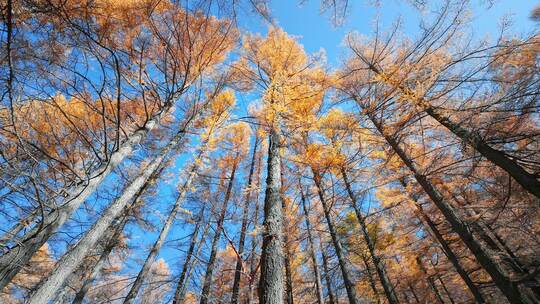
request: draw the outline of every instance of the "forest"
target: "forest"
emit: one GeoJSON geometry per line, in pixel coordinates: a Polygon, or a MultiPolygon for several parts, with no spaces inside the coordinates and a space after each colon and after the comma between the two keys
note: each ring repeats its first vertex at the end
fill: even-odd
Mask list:
{"type": "Polygon", "coordinates": [[[0,45],[0,304],[48,304],[117,303],[232,304],[493,303],[540,304],[540,3],[532,0],[358,0],[1,0],[0,45]]]}

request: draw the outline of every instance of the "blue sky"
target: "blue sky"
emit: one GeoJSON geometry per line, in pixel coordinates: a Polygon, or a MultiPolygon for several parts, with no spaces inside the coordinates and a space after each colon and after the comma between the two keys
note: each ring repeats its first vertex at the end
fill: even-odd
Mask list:
{"type": "MultiPolygon", "coordinates": [[[[368,37],[373,35],[374,21],[378,15],[381,29],[391,27],[398,16],[402,19],[405,33],[413,36],[422,15],[404,1],[390,0],[380,7],[372,7],[367,0],[358,1],[350,0],[351,10],[345,23],[341,26],[336,27],[331,22],[328,14],[320,15],[319,0],[309,0],[301,7],[296,0],[272,0],[271,9],[277,24],[290,34],[298,37],[300,43],[304,45],[306,52],[311,53],[324,49],[326,53],[328,64],[332,67],[337,67],[345,54],[345,49],[342,44],[343,37],[350,31],[356,31],[368,37]]],[[[488,11],[485,6],[479,5],[482,0],[474,0],[475,8],[472,13],[474,26],[473,30],[478,37],[497,33],[500,19],[504,16],[511,16],[514,22],[512,32],[523,33],[529,32],[535,25],[528,17],[532,9],[539,1],[525,0],[506,1],[500,0],[488,11]]],[[[183,254],[176,248],[167,245],[160,251],[160,256],[166,260],[173,274],[177,274],[182,262],[183,254]]],[[[155,208],[154,212],[159,211],[164,215],[170,207],[174,196],[170,195],[171,185],[160,187],[161,194],[154,198],[154,204],[158,204],[162,208],[155,208]]],[[[268,25],[253,16],[249,16],[239,21],[244,31],[257,32],[264,35],[268,25]]],[[[133,241],[139,245],[142,241],[149,247],[154,241],[158,233],[144,232],[137,228],[128,229],[132,232],[133,241]]],[[[193,228],[189,227],[185,231],[181,225],[175,225],[167,240],[179,239],[187,233],[191,233],[193,228]]],[[[237,115],[241,116],[253,95],[239,96],[239,105],[237,115]]],[[[179,158],[171,172],[178,173],[183,164],[190,165],[191,161],[184,161],[192,155],[188,153],[179,158]]],[[[132,254],[130,258],[144,259],[146,254],[139,249],[138,253],[132,254]]],[[[138,271],[138,266],[131,264],[130,271],[138,271]]],[[[234,228],[228,226],[229,235],[233,236],[234,228]]],[[[154,222],[160,227],[158,217],[154,215],[154,222]]],[[[222,241],[221,248],[225,245],[222,241]]]]}

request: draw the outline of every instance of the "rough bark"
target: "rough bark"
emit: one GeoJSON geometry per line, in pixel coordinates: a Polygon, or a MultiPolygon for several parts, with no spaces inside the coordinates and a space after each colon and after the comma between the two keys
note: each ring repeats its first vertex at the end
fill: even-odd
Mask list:
{"type": "MultiPolygon", "coordinates": [[[[142,127],[137,130],[121,144],[117,150],[111,154],[107,162],[102,164],[94,170],[89,179],[80,182],[70,187],[61,203],[57,202],[49,202],[44,205],[51,206],[58,205],[61,206],[51,211],[41,222],[36,224],[33,229],[29,230],[16,244],[0,257],[0,291],[5,287],[34,254],[71,216],[79,207],[99,186],[103,181],[133,150],[159,122],[165,116],[172,105],[170,104],[150,120],[142,127]]],[[[184,131],[192,120],[188,119],[184,127],[184,131]]]]}
{"type": "Polygon", "coordinates": [[[314,180],[321,203],[323,207],[324,214],[327,224],[328,228],[338,261],[342,275],[349,302],[349,303],[354,304],[359,303],[356,294],[355,285],[352,279],[352,274],[349,266],[345,257],[345,253],[342,247],[340,240],[338,239],[334,224],[330,213],[330,209],[325,198],[321,183],[321,177],[320,173],[315,170],[312,170],[314,176],[313,180],[314,180]]]}
{"type": "Polygon", "coordinates": [[[233,183],[234,183],[235,175],[238,164],[236,160],[232,168],[230,176],[228,182],[227,188],[221,210],[217,223],[216,228],[212,242],[210,256],[207,265],[200,300],[200,304],[206,304],[209,302],[210,290],[211,286],[214,267],[216,260],[218,243],[221,235],[229,201],[231,196],[233,183]]]}
{"type": "Polygon", "coordinates": [[[121,196],[108,206],[101,216],[84,235],[72,249],[65,254],[57,263],[57,265],[50,275],[43,281],[41,285],[31,296],[28,302],[30,304],[43,304],[47,303],[58,289],[65,281],[68,275],[78,267],[87,253],[91,250],[109,227],[115,218],[121,213],[137,194],[160,168],[171,151],[175,149],[184,137],[185,131],[181,130],[172,139],[149,163],[145,168],[141,169],[136,178],[126,186],[121,196]]]}
{"type": "Polygon", "coordinates": [[[329,299],[329,304],[337,304],[336,297],[332,287],[332,282],[329,270],[328,259],[328,258],[324,249],[322,245],[322,241],[320,241],[319,244],[319,248],[321,253],[323,264],[324,275],[329,299]]]}
{"type": "Polygon", "coordinates": [[[93,268],[89,276],[85,278],[80,289],[77,292],[71,304],[81,304],[94,281],[101,271],[105,265],[109,256],[112,251],[118,244],[121,235],[128,220],[128,216],[124,215],[118,223],[115,229],[109,229],[107,233],[111,235],[105,237],[107,240],[99,259],[93,268]]]}
{"type": "Polygon", "coordinates": [[[309,217],[308,210],[306,204],[306,199],[300,183],[299,188],[301,196],[301,201],[304,214],[306,229],[308,246],[308,250],[311,260],[315,279],[315,283],[317,299],[317,304],[324,304],[324,295],[323,297],[321,278],[316,255],[314,247],[314,243],[313,237],[311,232],[312,230],[311,223],[309,217]]]}
{"type": "Polygon", "coordinates": [[[256,135],[255,138],[249,172],[248,176],[247,187],[242,217],[242,221],[239,241],[237,251],[238,254],[235,268],[235,272],[232,292],[231,297],[231,304],[237,304],[238,300],[243,264],[242,256],[244,252],[249,210],[250,206],[254,172],[256,160],[257,150],[259,142],[259,139],[256,135]]]}
{"type": "Polygon", "coordinates": [[[263,240],[261,258],[261,266],[259,286],[259,302],[267,304],[282,304],[284,291],[283,272],[284,265],[283,250],[283,238],[282,231],[283,227],[282,200],[280,192],[281,188],[281,167],[280,144],[280,136],[279,123],[271,129],[269,136],[269,141],[267,167],[266,189],[264,205],[264,218],[262,238],[263,240]]]}
{"type": "Polygon", "coordinates": [[[490,276],[496,285],[510,302],[514,304],[529,302],[521,292],[516,282],[511,281],[506,275],[499,265],[490,255],[483,246],[473,235],[469,227],[458,215],[454,209],[439,192],[429,181],[427,177],[420,172],[412,160],[398,144],[396,140],[386,132],[378,120],[374,117],[372,113],[368,113],[368,117],[379,132],[406,166],[413,174],[416,180],[437,207],[441,212],[452,228],[459,236],[473,254],[479,263],[486,271],[490,276]]]}
{"type": "MultiPolygon", "coordinates": [[[[488,160],[495,165],[507,172],[518,183],[526,190],[538,198],[540,198],[540,182],[535,175],[530,173],[512,159],[503,151],[495,149],[485,142],[481,135],[476,132],[468,130],[452,120],[422,98],[414,102],[422,107],[425,113],[434,119],[463,141],[472,147],[488,160]]],[[[398,85],[398,89],[403,93],[410,95],[410,90],[403,85],[398,85]]],[[[382,71],[370,63],[369,68],[378,75],[382,75],[382,71]]]]}
{"type": "Polygon", "coordinates": [[[386,272],[386,268],[383,261],[376,251],[374,242],[369,234],[365,217],[363,215],[357,200],[356,194],[353,192],[347,173],[344,168],[341,168],[342,177],[345,185],[359,224],[361,229],[363,238],[366,243],[372,262],[374,265],[386,297],[390,304],[398,304],[398,299],[395,293],[394,288],[386,272]]]}
{"type": "MultiPolygon", "coordinates": [[[[173,304],[183,304],[185,300],[185,295],[194,269],[196,265],[199,260],[198,257],[203,247],[207,235],[210,228],[210,222],[206,223],[206,224],[200,239],[195,247],[197,248],[196,252],[191,254],[189,251],[183,266],[181,276],[179,280],[177,288],[175,292],[175,296],[173,300],[173,304]],[[192,257],[196,257],[191,263],[192,257]]],[[[191,244],[190,247],[191,250],[191,244]]]]}
{"type": "Polygon", "coordinates": [[[436,296],[437,300],[440,304],[444,304],[444,302],[440,293],[432,277],[427,272],[427,271],[424,266],[420,257],[418,257],[417,256],[416,261],[420,269],[424,275],[425,275],[428,282],[433,291],[436,296]]]}
{"type": "Polygon", "coordinates": [[[175,203],[162,228],[157,239],[153,245],[142,267],[124,300],[124,304],[132,304],[134,301],[144,281],[148,275],[157,255],[159,252],[175,220],[177,215],[180,210],[186,196],[197,173],[199,161],[198,160],[205,154],[206,148],[206,141],[199,151],[195,160],[189,170],[187,178],[181,188],[175,203]]]}
{"type": "MultiPolygon", "coordinates": [[[[467,272],[462,266],[458,258],[435,224],[431,219],[425,212],[423,208],[416,198],[411,196],[411,198],[415,203],[418,215],[420,220],[430,233],[433,237],[438,242],[441,247],[443,252],[461,278],[467,286],[469,290],[474,297],[476,302],[481,304],[485,302],[484,298],[476,285],[472,280],[467,272]]],[[[404,188],[407,186],[405,180],[400,181],[404,188]]]]}

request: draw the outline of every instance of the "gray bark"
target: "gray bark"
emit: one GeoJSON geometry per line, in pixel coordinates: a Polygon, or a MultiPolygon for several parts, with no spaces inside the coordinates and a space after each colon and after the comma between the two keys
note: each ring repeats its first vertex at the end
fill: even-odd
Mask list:
{"type": "Polygon", "coordinates": [[[329,299],[329,304],[337,304],[337,302],[335,294],[333,290],[331,277],[330,275],[328,262],[328,258],[324,249],[322,245],[322,240],[320,240],[319,243],[319,248],[321,253],[323,264],[324,275],[329,299]]]}
{"type": "MultiPolygon", "coordinates": [[[[486,303],[481,293],[478,288],[474,283],[467,272],[462,266],[458,258],[448,243],[444,238],[435,224],[425,212],[420,204],[415,197],[411,197],[414,202],[419,215],[420,220],[427,229],[439,244],[441,247],[443,252],[448,259],[451,263],[456,271],[467,286],[469,290],[473,295],[477,303],[486,303]]],[[[406,182],[403,180],[401,180],[403,187],[406,187],[406,182]]]]}
{"type": "Polygon", "coordinates": [[[308,246],[308,250],[311,260],[315,279],[315,283],[317,300],[317,304],[324,304],[324,298],[323,294],[322,289],[321,277],[316,256],[313,241],[314,243],[313,237],[311,231],[312,229],[306,204],[306,199],[300,183],[299,188],[301,196],[301,201],[304,214],[306,229],[308,246]]]}
{"type": "Polygon", "coordinates": [[[166,220],[162,228],[158,237],[148,255],[142,267],[124,300],[123,304],[133,304],[138,293],[151,268],[151,267],[165,240],[172,226],[188,192],[195,177],[199,166],[197,160],[201,158],[205,154],[207,141],[206,140],[198,153],[196,158],[189,170],[187,178],[182,187],[173,207],[166,220]]]}
{"type": "Polygon", "coordinates": [[[281,188],[281,169],[280,142],[280,135],[279,124],[277,124],[271,130],[269,136],[269,141],[267,167],[266,190],[264,205],[264,230],[262,236],[263,240],[261,258],[261,266],[259,286],[259,302],[267,304],[282,304],[284,292],[283,271],[284,266],[283,249],[283,237],[282,233],[283,225],[282,200],[280,192],[281,188]]]}
{"type": "MultiPolygon", "coordinates": [[[[505,152],[496,149],[487,144],[477,132],[467,130],[459,124],[454,122],[438,110],[432,106],[423,98],[416,102],[420,105],[427,114],[449,130],[452,133],[472,147],[488,160],[505,171],[511,176],[526,190],[538,198],[540,198],[540,182],[535,175],[528,172],[514,160],[507,156],[505,152]]],[[[369,63],[369,68],[378,75],[382,73],[378,68],[369,63]]],[[[402,92],[411,92],[404,86],[399,84],[398,89],[402,92]]]]}
{"type": "Polygon", "coordinates": [[[176,148],[185,135],[185,131],[181,129],[172,139],[160,152],[158,155],[153,158],[145,168],[141,170],[137,177],[125,188],[121,196],[117,199],[104,211],[102,215],[84,235],[72,249],[65,254],[57,263],[57,265],[50,275],[43,281],[41,285],[31,296],[28,302],[30,304],[43,304],[47,303],[58,289],[65,281],[68,275],[76,269],[81,263],[85,255],[95,246],[96,242],[100,239],[116,217],[120,214],[133,199],[139,191],[160,168],[171,151],[176,148]]]}
{"type": "Polygon", "coordinates": [[[359,224],[361,229],[364,240],[366,243],[370,256],[375,268],[387,299],[390,304],[396,304],[399,302],[394,290],[394,288],[386,272],[386,267],[378,254],[377,254],[374,242],[369,234],[365,218],[361,211],[357,201],[356,195],[353,191],[346,172],[344,168],[341,168],[342,177],[344,182],[359,224]]]}
{"type": "Polygon", "coordinates": [[[441,212],[452,228],[459,236],[476,258],[477,260],[490,276],[496,285],[510,302],[514,304],[523,303],[529,303],[520,290],[516,282],[511,281],[506,275],[499,265],[482,245],[473,235],[469,227],[458,215],[454,209],[429,181],[427,177],[420,172],[407,154],[400,147],[395,139],[386,132],[378,120],[371,113],[367,115],[379,132],[406,166],[413,173],[414,177],[426,193],[441,212]]]}
{"type": "MultiPolygon", "coordinates": [[[[90,179],[78,183],[67,190],[66,196],[63,200],[59,207],[50,212],[44,219],[21,237],[20,241],[0,257],[0,291],[4,288],[37,251],[71,216],[79,207],[99,186],[103,181],[127,156],[131,154],[135,146],[142,142],[148,133],[157,126],[160,120],[165,116],[172,105],[170,104],[157,115],[146,123],[145,126],[137,130],[123,143],[119,147],[117,151],[113,152],[107,162],[102,164],[97,168],[93,172],[90,179]]],[[[50,202],[45,205],[53,206],[57,204],[56,202],[50,202]]]]}
{"type": "Polygon", "coordinates": [[[245,243],[248,220],[249,209],[251,201],[251,197],[254,171],[256,160],[257,150],[259,142],[259,137],[255,135],[255,139],[250,167],[248,176],[247,189],[246,193],[244,206],[243,211],[242,220],[239,243],[237,251],[238,255],[235,269],[235,273],[232,292],[231,299],[231,304],[237,304],[238,302],[239,291],[241,279],[242,267],[243,263],[242,256],[244,252],[245,243]]]}
{"type": "Polygon", "coordinates": [[[128,216],[124,215],[114,229],[107,230],[110,236],[106,236],[107,241],[104,247],[99,259],[93,268],[89,276],[85,278],[83,282],[81,287],[75,295],[72,304],[81,304],[83,301],[88,291],[99,274],[105,265],[112,250],[117,246],[125,226],[128,220],[128,216]]]}
{"type": "Polygon", "coordinates": [[[182,274],[186,274],[180,278],[177,289],[175,293],[175,297],[173,301],[174,304],[183,304],[185,299],[185,295],[194,270],[199,260],[198,257],[202,249],[206,239],[206,237],[210,228],[210,222],[206,223],[206,224],[200,239],[196,247],[197,249],[195,253],[191,255],[188,255],[190,259],[188,261],[187,257],[183,267],[182,274]],[[197,258],[190,263],[193,256],[197,258]]]}
{"type": "Polygon", "coordinates": [[[233,165],[224,199],[219,217],[217,223],[216,228],[212,242],[210,255],[205,274],[203,286],[201,293],[200,304],[207,304],[210,295],[210,291],[215,261],[216,261],[217,250],[217,246],[221,235],[229,201],[231,196],[233,183],[234,183],[235,175],[238,163],[236,161],[233,165]]]}
{"type": "Polygon", "coordinates": [[[321,183],[322,179],[320,173],[312,169],[314,177],[313,179],[315,183],[320,200],[323,207],[324,214],[327,224],[328,228],[338,261],[341,271],[344,283],[348,298],[350,304],[359,304],[356,294],[355,285],[352,279],[352,275],[349,264],[345,258],[345,253],[343,249],[340,241],[337,236],[334,223],[331,217],[330,210],[323,192],[322,185],[321,183]]]}

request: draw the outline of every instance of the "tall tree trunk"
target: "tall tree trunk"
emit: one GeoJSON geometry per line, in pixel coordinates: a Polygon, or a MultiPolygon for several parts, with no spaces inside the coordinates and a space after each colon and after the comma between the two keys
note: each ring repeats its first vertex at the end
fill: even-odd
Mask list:
{"type": "MultiPolygon", "coordinates": [[[[114,229],[109,229],[105,238],[107,240],[104,244],[104,247],[99,259],[93,268],[89,276],[86,277],[77,293],[76,293],[72,304],[81,304],[94,281],[101,271],[105,265],[109,256],[112,251],[118,244],[123,231],[126,224],[128,220],[127,214],[122,216],[118,223],[116,224],[114,229]]],[[[134,202],[137,201],[135,197],[134,202]]]]}
{"type": "Polygon", "coordinates": [[[451,304],[455,304],[455,302],[451,294],[447,288],[446,285],[442,279],[443,278],[439,275],[437,275],[437,278],[446,294],[451,304]]]}
{"type": "MultiPolygon", "coordinates": [[[[247,296],[246,303],[251,304],[253,299],[254,287],[254,283],[256,278],[257,268],[256,250],[257,248],[257,236],[255,233],[251,238],[251,245],[249,262],[250,268],[248,286],[247,296]]],[[[259,153],[257,159],[256,187],[255,204],[255,209],[253,215],[253,227],[257,227],[259,218],[260,209],[260,205],[259,201],[260,193],[261,175],[262,159],[263,153],[259,153]]]]}
{"type": "Polygon", "coordinates": [[[355,304],[359,303],[356,294],[355,285],[352,279],[352,274],[349,266],[345,258],[345,253],[342,247],[340,240],[338,239],[334,224],[330,213],[330,209],[325,198],[321,182],[321,177],[320,173],[316,170],[312,170],[314,177],[313,179],[316,186],[317,190],[323,209],[328,228],[338,261],[341,271],[348,298],[350,304],[355,304]]]}
{"type": "Polygon", "coordinates": [[[440,304],[444,304],[444,302],[440,293],[433,279],[427,272],[427,271],[424,266],[420,257],[416,257],[416,261],[420,269],[424,275],[425,275],[428,282],[428,283],[434,292],[435,296],[436,296],[437,300],[440,304]]]}
{"type": "Polygon", "coordinates": [[[376,302],[379,303],[380,303],[379,294],[375,281],[373,274],[370,267],[371,267],[369,263],[368,259],[365,255],[361,254],[361,257],[365,267],[368,275],[368,279],[370,284],[370,286],[376,298],[376,302]]]}
{"type": "Polygon", "coordinates": [[[322,238],[319,242],[319,247],[321,254],[323,262],[323,266],[325,281],[326,283],[329,300],[329,304],[337,304],[337,299],[333,290],[331,277],[330,275],[328,262],[328,258],[324,249],[322,245],[322,238]]]}
{"type": "Polygon", "coordinates": [[[369,118],[383,137],[402,161],[413,174],[416,180],[441,212],[452,228],[459,236],[476,258],[482,267],[486,270],[493,280],[496,285],[510,302],[514,304],[523,303],[528,303],[528,301],[520,291],[517,283],[510,280],[498,264],[483,247],[481,243],[476,240],[467,224],[462,221],[454,209],[429,181],[427,177],[420,172],[407,154],[399,146],[396,140],[386,132],[382,126],[372,113],[368,113],[369,118]]]}
{"type": "MultiPolygon", "coordinates": [[[[492,147],[484,141],[482,137],[476,132],[468,130],[463,127],[459,124],[454,122],[422,98],[420,98],[412,103],[420,105],[425,112],[459,138],[472,147],[488,160],[492,163],[505,171],[511,176],[526,190],[538,198],[540,198],[540,182],[535,175],[530,173],[512,159],[503,151],[498,150],[492,147]]],[[[410,96],[411,90],[400,84],[397,88],[403,93],[410,96]]],[[[378,75],[382,75],[384,73],[373,65],[369,63],[369,68],[378,75]]]]}
{"type": "Polygon", "coordinates": [[[188,176],[181,188],[175,203],[164,224],[160,232],[158,237],[148,255],[142,267],[124,300],[123,304],[132,304],[135,300],[136,297],[154,262],[156,257],[160,250],[175,220],[177,215],[180,210],[186,196],[197,173],[200,159],[203,157],[206,151],[207,140],[205,140],[198,153],[191,167],[190,167],[188,176]]]}
{"type": "Polygon", "coordinates": [[[359,224],[370,255],[375,268],[389,304],[397,304],[399,301],[394,291],[394,287],[391,282],[386,272],[386,269],[384,263],[376,252],[375,245],[369,233],[366,221],[364,216],[358,205],[357,198],[353,191],[345,168],[341,168],[342,177],[344,182],[359,224]]]}
{"type": "Polygon", "coordinates": [[[266,189],[264,207],[264,219],[262,239],[261,266],[259,285],[259,302],[267,304],[283,304],[283,299],[284,287],[283,276],[284,261],[283,254],[283,237],[282,233],[283,227],[282,200],[280,192],[281,190],[281,166],[280,145],[281,137],[280,133],[279,122],[276,122],[270,131],[268,153],[267,168],[266,189]]]}
{"type": "Polygon", "coordinates": [[[220,214],[217,223],[216,228],[212,242],[210,255],[208,263],[206,269],[200,300],[200,304],[207,304],[209,300],[208,299],[210,295],[210,288],[211,288],[214,266],[216,259],[218,242],[219,242],[227,210],[229,200],[232,192],[232,188],[238,163],[238,154],[232,168],[220,214]]]}
{"type": "Polygon", "coordinates": [[[284,259],[285,264],[286,292],[286,304],[294,304],[292,272],[291,265],[290,254],[290,243],[289,234],[285,232],[289,231],[289,227],[290,223],[287,217],[288,213],[288,207],[285,200],[284,185],[284,174],[283,163],[281,163],[281,170],[280,174],[282,187],[280,192],[282,199],[282,209],[284,216],[286,220],[283,225],[284,244],[285,254],[284,259]]]}
{"type": "Polygon", "coordinates": [[[299,183],[299,189],[301,196],[301,201],[304,214],[306,229],[307,236],[308,250],[311,260],[315,279],[316,290],[317,300],[317,304],[324,304],[324,295],[323,297],[321,278],[316,255],[313,243],[314,242],[313,237],[311,233],[312,229],[308,211],[306,204],[306,199],[302,187],[301,183],[299,183]]]}
{"type": "Polygon", "coordinates": [[[30,304],[43,304],[47,303],[58,289],[65,281],[68,275],[78,267],[88,252],[95,246],[96,242],[100,239],[116,217],[121,213],[137,194],[160,168],[164,163],[170,152],[176,148],[184,137],[185,131],[181,130],[172,139],[149,163],[145,168],[141,169],[138,175],[124,190],[121,196],[108,206],[101,216],[84,235],[72,249],[65,254],[57,263],[55,268],[47,278],[45,278],[41,285],[31,296],[28,302],[30,304]]]}
{"type": "MultiPolygon", "coordinates": [[[[469,290],[474,297],[477,303],[486,303],[479,289],[474,283],[467,272],[462,266],[458,258],[448,243],[440,232],[435,224],[431,219],[425,212],[422,206],[414,196],[409,195],[414,202],[417,210],[418,214],[420,220],[427,229],[440,245],[444,253],[453,266],[456,271],[467,286],[469,290]]],[[[401,179],[400,182],[405,189],[407,186],[405,180],[401,179]]]]}
{"type": "Polygon", "coordinates": [[[190,243],[190,251],[189,251],[183,266],[182,269],[182,273],[179,280],[173,301],[173,304],[183,304],[185,300],[185,295],[194,269],[198,261],[198,257],[203,247],[207,235],[210,228],[210,222],[206,223],[200,239],[199,238],[198,244],[193,247],[197,247],[196,253],[189,253],[194,251],[193,250],[190,243]],[[191,262],[193,256],[197,258],[191,262]]]}
{"type": "Polygon", "coordinates": [[[237,252],[238,254],[236,263],[234,279],[232,292],[231,299],[231,304],[237,304],[238,302],[239,290],[240,288],[243,260],[242,256],[244,252],[249,210],[250,206],[254,172],[256,160],[257,150],[259,142],[259,137],[255,135],[252,157],[249,170],[247,186],[244,206],[243,211],[241,229],[239,242],[237,252]]]}
{"type": "MultiPolygon", "coordinates": [[[[56,205],[61,206],[53,210],[39,223],[35,224],[33,228],[26,233],[16,244],[0,257],[0,291],[4,288],[37,251],[71,216],[79,207],[99,186],[105,179],[133,150],[146,136],[150,131],[156,127],[161,119],[166,116],[172,104],[168,103],[165,107],[142,127],[137,130],[122,143],[115,152],[113,152],[107,162],[103,163],[94,170],[89,179],[78,182],[67,189],[65,198],[61,202],[48,202],[44,205],[52,206],[56,205]]],[[[197,114],[194,114],[185,121],[181,129],[183,134],[191,124],[197,114]]]]}

